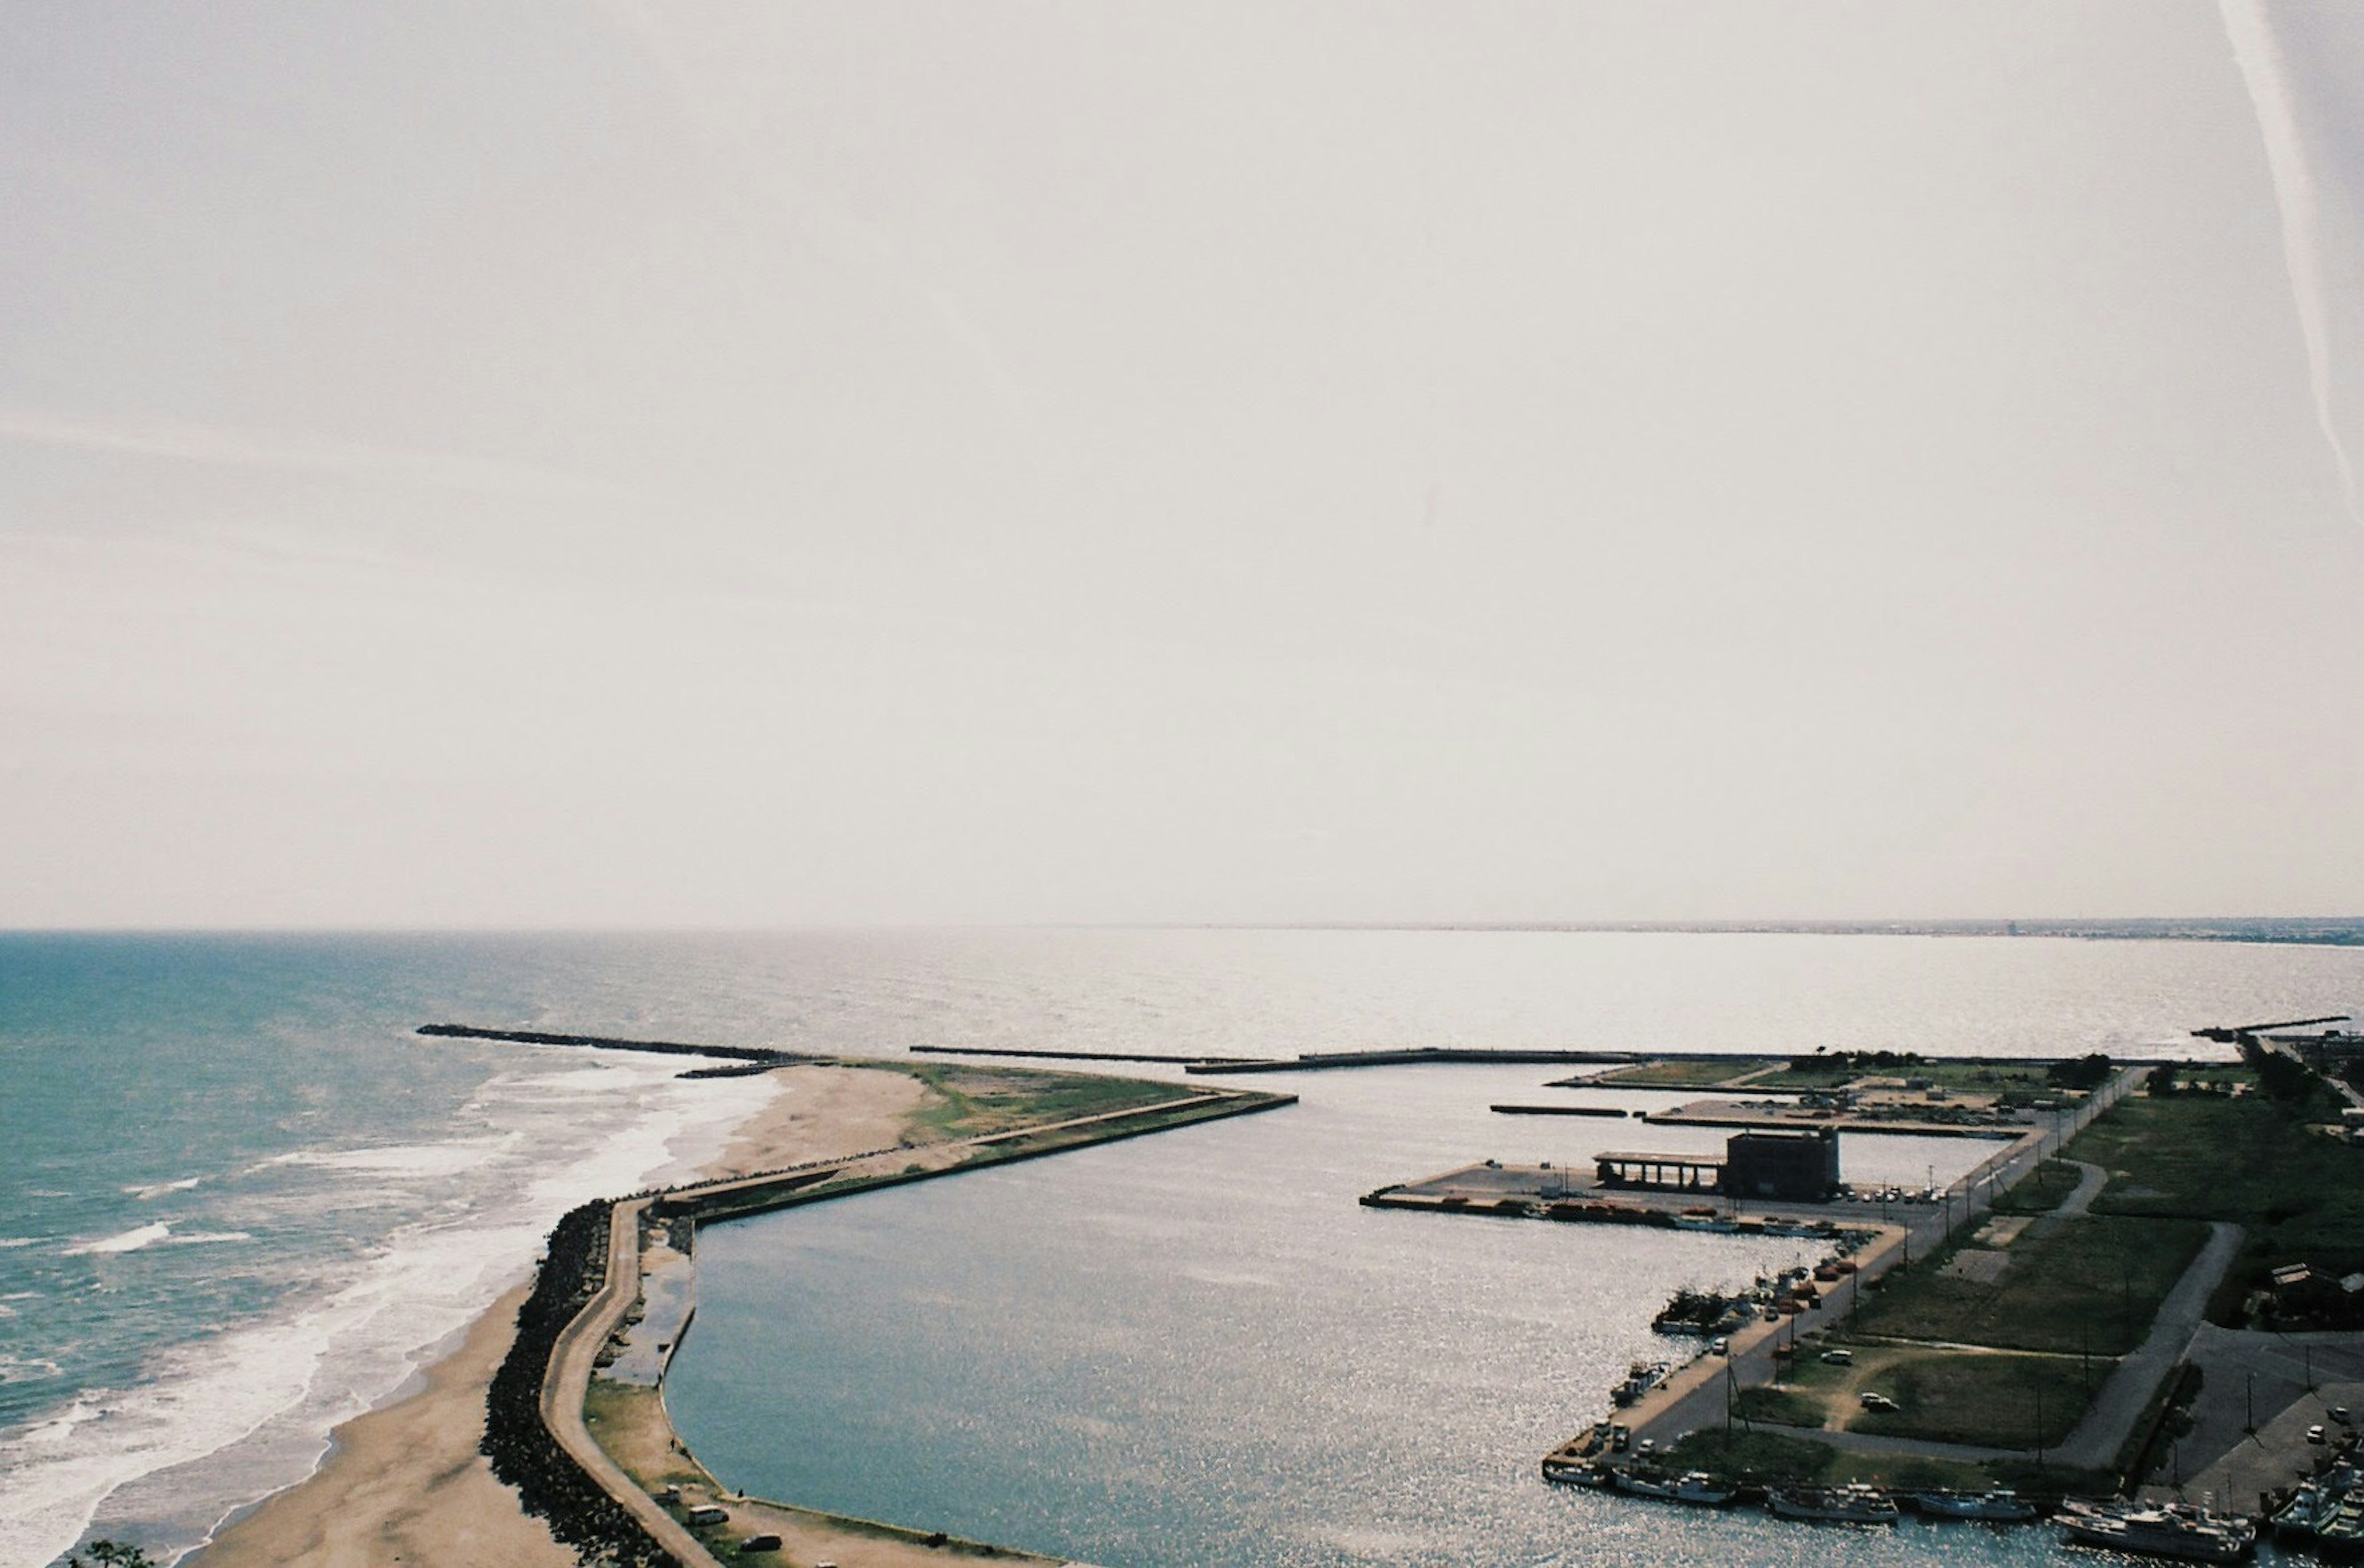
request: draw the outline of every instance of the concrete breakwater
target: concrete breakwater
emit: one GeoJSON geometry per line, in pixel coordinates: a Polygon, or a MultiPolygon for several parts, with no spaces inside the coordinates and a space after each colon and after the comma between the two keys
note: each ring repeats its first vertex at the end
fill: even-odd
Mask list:
{"type": "Polygon", "coordinates": [[[1416,1064],[1514,1064],[1601,1065],[1630,1064],[1645,1059],[1632,1052],[1548,1049],[1435,1047],[1416,1047],[1401,1049],[1308,1053],[1295,1057],[1222,1062],[1198,1062],[1185,1066],[1186,1073],[1213,1074],[1287,1072],[1416,1064]]]}
{"type": "Polygon", "coordinates": [[[1503,1115],[1611,1118],[1625,1118],[1630,1113],[1619,1107],[1587,1106],[1516,1104],[1493,1104],[1489,1108],[1494,1114],[1503,1115]]]}
{"type": "Polygon", "coordinates": [[[759,1047],[746,1047],[522,1030],[491,1029],[462,1024],[433,1023],[418,1027],[417,1034],[429,1037],[482,1040],[515,1043],[630,1051],[650,1053],[731,1059],[756,1063],[831,1061],[831,1057],[759,1047]]]}
{"type": "Polygon", "coordinates": [[[597,1294],[611,1267],[609,1239],[614,1200],[599,1198],[568,1212],[553,1229],[532,1290],[519,1310],[516,1338],[490,1385],[482,1449],[500,1480],[517,1489],[526,1511],[547,1521],[553,1535],[585,1557],[633,1568],[683,1568],[678,1558],[656,1541],[639,1519],[608,1493],[558,1441],[542,1417],[545,1379],[561,1337],[597,1294]]]}

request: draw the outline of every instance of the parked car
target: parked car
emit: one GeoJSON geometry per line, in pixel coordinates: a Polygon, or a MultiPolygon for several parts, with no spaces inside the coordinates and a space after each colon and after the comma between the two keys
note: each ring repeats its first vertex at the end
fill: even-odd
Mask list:
{"type": "Polygon", "coordinates": [[[1895,1401],[1880,1393],[1866,1391],[1859,1396],[1859,1403],[1864,1408],[1877,1412],[1894,1412],[1901,1408],[1895,1401]]]}
{"type": "Polygon", "coordinates": [[[1837,1365],[1852,1365],[1854,1358],[1850,1351],[1843,1349],[1830,1349],[1823,1351],[1819,1359],[1824,1363],[1837,1365]]]}
{"type": "Polygon", "coordinates": [[[2319,1423],[2309,1427],[2305,1435],[2305,1440],[2311,1444],[2323,1444],[2326,1442],[2326,1434],[2325,1427],[2319,1423]]]}

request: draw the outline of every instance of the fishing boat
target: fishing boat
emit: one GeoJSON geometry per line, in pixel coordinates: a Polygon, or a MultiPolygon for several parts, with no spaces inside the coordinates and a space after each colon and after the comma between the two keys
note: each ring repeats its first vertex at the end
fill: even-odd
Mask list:
{"type": "Polygon", "coordinates": [[[1901,1512],[1890,1496],[1879,1488],[1857,1484],[1833,1487],[1799,1486],[1768,1488],[1766,1505],[1768,1511],[1780,1518],[1811,1522],[1890,1524],[1897,1522],[1901,1512]]]}
{"type": "Polygon", "coordinates": [[[1595,1462],[1573,1462],[1553,1459],[1543,1461],[1542,1473],[1546,1482],[1600,1489],[1610,1488],[1614,1484],[1614,1473],[1605,1466],[1595,1462]]]}
{"type": "Polygon", "coordinates": [[[2255,1548],[2256,1527],[2247,1520],[2184,1505],[2099,1507],[2070,1503],[2060,1516],[2068,1540],[2132,1553],[2207,1562],[2232,1562],[2245,1558],[2255,1548]]]}
{"type": "Polygon", "coordinates": [[[2036,1518],[2037,1509],[2009,1489],[1996,1489],[1981,1492],[1935,1489],[1913,1492],[1908,1496],[1920,1513],[1932,1518],[2013,1522],[2021,1522],[2036,1518]]]}
{"type": "Polygon", "coordinates": [[[1730,1503],[1737,1494],[1737,1486],[1721,1482],[1704,1471],[1693,1471],[1678,1476],[1664,1474],[1645,1474],[1629,1470],[1616,1476],[1617,1489],[1630,1495],[1704,1507],[1721,1507],[1730,1503]]]}

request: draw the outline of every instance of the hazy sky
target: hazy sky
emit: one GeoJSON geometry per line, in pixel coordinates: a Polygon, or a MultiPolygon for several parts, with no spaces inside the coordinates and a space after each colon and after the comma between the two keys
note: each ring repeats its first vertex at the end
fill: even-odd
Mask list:
{"type": "Polygon", "coordinates": [[[0,925],[746,924],[998,919],[1375,920],[2353,912],[2364,907],[2364,533],[2340,461],[2363,454],[2364,15],[2330,6],[2105,4],[8,4],[0,26],[0,925]]]}

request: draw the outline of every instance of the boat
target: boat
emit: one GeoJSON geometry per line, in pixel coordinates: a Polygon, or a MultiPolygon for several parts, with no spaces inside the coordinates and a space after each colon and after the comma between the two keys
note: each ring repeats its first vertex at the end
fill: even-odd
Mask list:
{"type": "Polygon", "coordinates": [[[1601,1489],[1612,1486],[1615,1473],[1603,1465],[1591,1462],[1571,1462],[1551,1459],[1543,1462],[1542,1473],[1547,1482],[1601,1489]]]}
{"type": "Polygon", "coordinates": [[[2275,1539],[2304,1547],[2321,1555],[2349,1561],[2364,1553],[2364,1490],[2358,1490],[2355,1471],[2342,1464],[2322,1478],[2301,1485],[2289,1503],[2270,1519],[2275,1539]]]}
{"type": "Polygon", "coordinates": [[[1662,1474],[1645,1475],[1630,1470],[1615,1476],[1617,1489],[1631,1495],[1704,1507],[1721,1507],[1730,1503],[1737,1494],[1737,1486],[1719,1481],[1706,1472],[1693,1471],[1678,1476],[1662,1474]]]}
{"type": "Polygon", "coordinates": [[[2038,1510],[2008,1488],[1977,1492],[1935,1489],[1910,1493],[1911,1499],[1920,1513],[1932,1518],[2016,1522],[2035,1518],[2038,1510]]]}
{"type": "Polygon", "coordinates": [[[2207,1562],[2231,1562],[2246,1558],[2255,1546],[2257,1530],[2250,1521],[2233,1516],[2214,1514],[2188,1505],[2099,1507],[2070,1503],[2060,1516],[2068,1540],[2132,1553],[2207,1562]]]}
{"type": "Polygon", "coordinates": [[[1857,1484],[1831,1487],[1805,1486],[1776,1486],[1767,1489],[1767,1509],[1779,1518],[1812,1522],[1891,1524],[1897,1521],[1901,1512],[1892,1498],[1881,1489],[1857,1484]]]}

